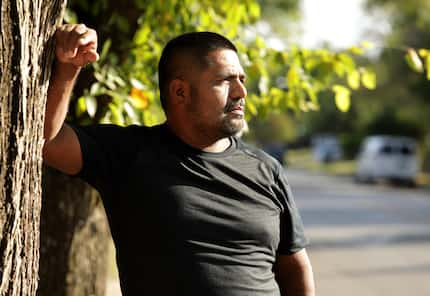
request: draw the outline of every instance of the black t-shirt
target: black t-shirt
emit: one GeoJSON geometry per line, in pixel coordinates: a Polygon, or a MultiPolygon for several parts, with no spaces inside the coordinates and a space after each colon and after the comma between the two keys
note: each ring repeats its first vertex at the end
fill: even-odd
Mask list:
{"type": "Polygon", "coordinates": [[[115,244],[122,291],[124,296],[202,296],[272,296],[279,295],[279,289],[274,277],[273,266],[277,256],[290,254],[300,250],[306,245],[301,219],[295,205],[281,165],[265,153],[246,145],[236,138],[231,138],[232,146],[222,153],[208,153],[197,150],[187,145],[171,133],[166,124],[153,127],[134,126],[124,127],[101,125],[74,128],[78,135],[83,155],[84,164],[80,176],[100,192],[105,206],[115,244]]]}

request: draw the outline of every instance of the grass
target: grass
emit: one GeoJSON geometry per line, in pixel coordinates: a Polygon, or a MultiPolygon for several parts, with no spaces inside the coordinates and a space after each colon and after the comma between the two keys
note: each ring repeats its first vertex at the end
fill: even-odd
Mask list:
{"type": "Polygon", "coordinates": [[[430,190],[430,173],[420,172],[417,177],[417,184],[419,187],[423,187],[430,190]]]}
{"type": "Polygon", "coordinates": [[[355,173],[356,163],[354,160],[344,160],[333,162],[327,163],[323,163],[316,161],[313,157],[310,149],[300,149],[298,150],[289,150],[287,157],[287,163],[288,167],[304,169],[309,170],[315,172],[319,172],[326,173],[339,176],[351,176],[355,173]]]}

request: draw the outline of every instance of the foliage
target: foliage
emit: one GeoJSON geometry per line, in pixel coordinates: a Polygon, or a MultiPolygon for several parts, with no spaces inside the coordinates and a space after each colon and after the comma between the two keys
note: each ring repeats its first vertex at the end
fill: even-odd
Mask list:
{"type": "Polygon", "coordinates": [[[366,3],[369,10],[382,10],[388,17],[393,30],[386,40],[387,49],[393,47],[401,50],[405,52],[404,56],[407,63],[412,70],[421,73],[426,73],[428,81],[430,79],[430,57],[427,49],[421,48],[428,45],[430,34],[428,34],[428,27],[430,24],[430,18],[428,14],[430,7],[430,2],[426,0],[414,0],[410,1],[390,0],[367,0],[366,3]]]}
{"type": "Polygon", "coordinates": [[[298,137],[297,130],[295,128],[295,124],[293,116],[282,113],[277,114],[273,114],[265,118],[255,118],[248,123],[250,127],[249,131],[245,136],[246,140],[250,142],[257,142],[262,145],[273,144],[285,144],[294,140],[298,137]]]}
{"type": "Polygon", "coordinates": [[[379,134],[402,135],[408,135],[414,138],[419,139],[423,137],[423,131],[418,123],[400,118],[396,115],[395,111],[390,108],[386,108],[382,113],[377,116],[367,125],[367,129],[370,134],[379,134]]]}
{"type": "MultiPolygon", "coordinates": [[[[430,34],[428,30],[430,23],[430,17],[428,13],[430,2],[426,0],[401,1],[397,0],[367,0],[367,4],[370,9],[378,9],[387,14],[392,30],[385,40],[386,45],[376,65],[377,73],[380,78],[380,86],[375,93],[379,100],[378,113],[378,118],[390,111],[399,123],[411,130],[411,133],[420,139],[424,160],[424,169],[430,170],[430,145],[428,139],[430,135],[430,106],[429,102],[430,84],[430,56],[427,48],[430,43],[430,34]],[[406,63],[401,58],[403,54],[406,63]],[[410,68],[415,72],[409,71],[410,68]]],[[[367,121],[371,123],[372,119],[367,121]]]]}
{"type": "Polygon", "coordinates": [[[75,120],[83,122],[111,122],[122,125],[137,123],[154,124],[163,120],[163,114],[158,100],[157,73],[157,63],[164,44],[171,38],[183,32],[204,30],[218,32],[233,40],[239,49],[241,59],[248,76],[249,95],[247,101],[248,118],[267,115],[269,112],[290,110],[297,111],[319,110],[318,95],[325,90],[332,90],[339,110],[346,111],[350,104],[350,92],[361,86],[374,89],[376,81],[373,72],[356,64],[354,57],[362,54],[368,43],[336,53],[326,49],[312,50],[294,47],[282,52],[270,48],[261,36],[253,36],[250,40],[243,38],[245,27],[260,19],[261,9],[257,1],[253,0],[239,1],[227,1],[214,5],[214,1],[178,0],[150,1],[136,0],[119,3],[107,0],[91,2],[80,0],[71,0],[69,8],[77,14],[69,13],[69,20],[85,22],[99,31],[102,48],[100,61],[93,65],[93,75],[89,75],[89,84],[77,91],[78,97],[72,106],[75,120]]]}
{"type": "MultiPolygon", "coordinates": [[[[430,147],[428,140],[430,133],[430,105],[427,100],[430,92],[429,74],[430,60],[428,49],[424,49],[430,43],[430,35],[427,30],[428,26],[421,27],[423,23],[430,25],[430,18],[427,14],[420,12],[427,5],[424,0],[405,1],[387,0],[368,0],[372,9],[378,7],[387,15],[392,26],[392,31],[385,39],[380,55],[368,60],[361,58],[360,64],[371,64],[375,72],[370,74],[367,82],[368,86],[373,86],[375,73],[378,78],[378,87],[371,91],[353,89],[357,80],[356,74],[351,73],[348,80],[349,86],[354,92],[354,100],[350,102],[349,112],[341,113],[336,111],[335,106],[326,93],[319,97],[320,107],[320,112],[310,112],[301,115],[302,126],[298,128],[303,130],[306,137],[318,132],[331,132],[339,135],[346,157],[354,157],[361,141],[366,135],[374,133],[395,134],[400,134],[414,137],[421,141],[428,169],[430,169],[429,163],[430,147]]],[[[341,87],[335,87],[340,96],[344,95],[345,90],[341,87]]],[[[339,107],[343,107],[338,102],[339,107]]]]}

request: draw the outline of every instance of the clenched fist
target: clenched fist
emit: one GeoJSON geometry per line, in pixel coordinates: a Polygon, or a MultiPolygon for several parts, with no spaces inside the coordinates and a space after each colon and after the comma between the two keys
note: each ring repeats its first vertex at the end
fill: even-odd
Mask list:
{"type": "Polygon", "coordinates": [[[71,64],[77,67],[82,67],[89,63],[97,61],[99,57],[97,50],[97,34],[95,30],[88,28],[83,24],[67,24],[58,28],[55,34],[56,46],[55,53],[56,51],[56,57],[59,62],[66,64],[71,64]]]}

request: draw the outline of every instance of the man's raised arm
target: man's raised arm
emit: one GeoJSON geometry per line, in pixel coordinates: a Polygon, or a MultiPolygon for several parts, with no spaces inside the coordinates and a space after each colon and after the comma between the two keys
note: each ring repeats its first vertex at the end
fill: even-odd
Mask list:
{"type": "Polygon", "coordinates": [[[48,91],[47,103],[45,113],[44,136],[45,142],[43,150],[43,155],[45,163],[67,174],[75,174],[79,172],[82,167],[82,154],[77,136],[71,127],[64,123],[68,108],[71,93],[76,79],[82,67],[89,63],[96,61],[99,57],[97,53],[97,35],[95,31],[86,27],[84,24],[78,25],[65,25],[58,28],[55,35],[56,43],[56,59],[48,91]]]}

